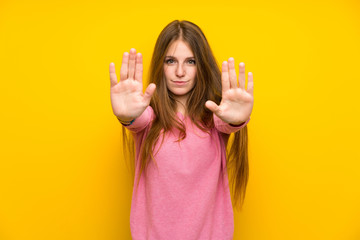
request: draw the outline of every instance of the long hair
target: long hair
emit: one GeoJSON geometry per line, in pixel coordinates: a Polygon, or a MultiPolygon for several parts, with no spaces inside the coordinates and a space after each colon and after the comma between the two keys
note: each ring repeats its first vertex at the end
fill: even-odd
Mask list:
{"type": "MultiPolygon", "coordinates": [[[[164,134],[174,128],[180,131],[178,142],[186,137],[186,129],[183,123],[176,118],[176,108],[177,104],[173,94],[167,89],[164,72],[164,67],[165,56],[171,44],[177,40],[181,40],[187,43],[194,55],[196,63],[196,71],[195,84],[189,95],[186,105],[187,114],[193,123],[204,132],[210,133],[210,129],[214,127],[213,114],[210,110],[205,107],[205,101],[211,100],[220,105],[222,88],[221,83],[221,72],[206,38],[201,29],[192,22],[175,20],[167,25],[160,34],[156,42],[154,49],[149,71],[149,83],[156,83],[156,89],[151,100],[150,105],[153,109],[156,116],[140,151],[140,165],[139,174],[136,185],[138,186],[141,174],[146,172],[146,168],[151,159],[156,164],[154,157],[154,147],[156,142],[160,139],[160,135],[164,134]]],[[[233,135],[226,144],[231,146],[229,151],[227,151],[227,170],[231,179],[230,178],[233,202],[233,206],[242,207],[245,196],[249,173],[248,156],[248,152],[247,125],[233,135]]],[[[123,126],[123,146],[125,151],[129,149],[131,154],[134,158],[134,146],[133,142],[125,132],[125,128],[123,126]]],[[[134,165],[132,162],[132,172],[134,172],[134,165]]]]}

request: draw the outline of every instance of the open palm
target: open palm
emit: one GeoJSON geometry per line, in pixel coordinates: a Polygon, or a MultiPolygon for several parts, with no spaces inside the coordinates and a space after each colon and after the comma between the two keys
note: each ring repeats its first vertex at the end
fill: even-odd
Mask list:
{"type": "Polygon", "coordinates": [[[129,121],[134,119],[141,115],[149,104],[151,97],[154,92],[156,87],[155,84],[150,84],[143,94],[143,83],[142,85],[143,69],[142,56],[140,53],[136,54],[136,49],[131,49],[130,53],[124,52],[123,57],[120,74],[120,81],[118,82],[115,70],[115,66],[112,62],[109,68],[111,85],[110,92],[111,102],[113,111],[116,116],[123,121],[129,121]]]}
{"type": "Polygon", "coordinates": [[[253,107],[254,98],[253,95],[253,78],[252,73],[248,72],[248,81],[247,90],[245,90],[245,65],[242,63],[240,63],[239,68],[239,85],[238,85],[234,62],[234,58],[229,58],[229,62],[224,61],[222,65],[222,73],[221,77],[222,85],[222,99],[219,106],[214,101],[208,100],[205,105],[209,109],[217,115],[223,121],[234,125],[238,125],[246,121],[250,117],[253,107]]]}

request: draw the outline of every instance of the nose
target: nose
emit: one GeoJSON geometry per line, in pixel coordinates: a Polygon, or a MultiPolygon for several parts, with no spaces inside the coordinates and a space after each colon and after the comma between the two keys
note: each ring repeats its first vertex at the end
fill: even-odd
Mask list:
{"type": "Polygon", "coordinates": [[[176,71],[176,75],[177,77],[181,77],[185,76],[185,71],[182,65],[183,64],[178,64],[176,71]]]}

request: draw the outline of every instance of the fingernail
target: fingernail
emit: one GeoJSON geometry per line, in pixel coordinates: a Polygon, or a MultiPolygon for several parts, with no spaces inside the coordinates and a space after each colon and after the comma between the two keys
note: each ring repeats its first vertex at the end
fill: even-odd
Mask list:
{"type": "Polygon", "coordinates": [[[233,61],[234,59],[235,58],[231,57],[230,56],[229,61],[233,61]]]}
{"type": "Polygon", "coordinates": [[[242,61],[240,64],[240,67],[244,67],[245,65],[242,61]]]}

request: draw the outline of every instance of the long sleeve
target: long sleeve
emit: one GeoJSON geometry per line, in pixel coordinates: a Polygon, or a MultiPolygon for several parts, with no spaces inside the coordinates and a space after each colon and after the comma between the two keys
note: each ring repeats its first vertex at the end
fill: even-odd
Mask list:
{"type": "Polygon", "coordinates": [[[247,121],[238,126],[233,126],[223,121],[218,117],[214,114],[213,115],[213,116],[215,127],[217,130],[223,133],[230,134],[239,130],[247,125],[247,124],[250,120],[250,116],[249,119],[247,121]]]}
{"type": "Polygon", "coordinates": [[[151,106],[148,106],[142,114],[137,118],[135,120],[131,125],[127,126],[124,125],[124,128],[125,127],[132,132],[137,133],[141,131],[147,127],[154,118],[154,114],[153,110],[151,106]]]}

